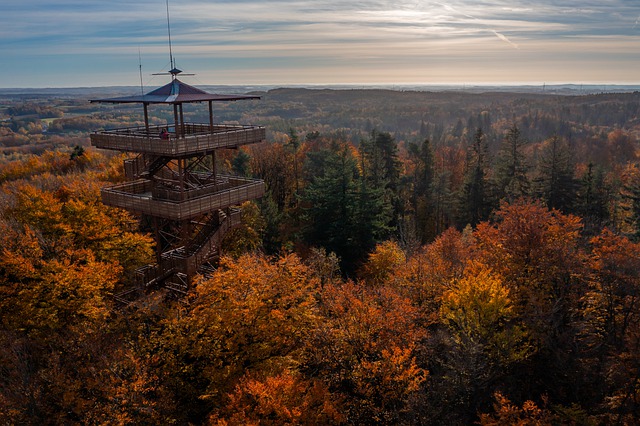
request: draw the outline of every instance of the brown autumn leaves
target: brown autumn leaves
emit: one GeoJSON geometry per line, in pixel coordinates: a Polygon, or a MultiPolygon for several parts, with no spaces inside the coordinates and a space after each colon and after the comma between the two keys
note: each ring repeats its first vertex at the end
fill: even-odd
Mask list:
{"type": "MultiPolygon", "coordinates": [[[[502,205],[492,220],[461,232],[450,228],[427,245],[408,252],[392,241],[380,243],[353,277],[341,276],[336,258],[321,249],[310,249],[305,258],[290,252],[271,257],[256,251],[222,258],[218,272],[200,282],[187,300],[161,304],[152,297],[135,312],[116,314],[110,298],[134,269],[152,257],[152,240],[136,232],[136,224],[126,213],[100,205],[98,192],[104,181],[116,178],[115,166],[119,161],[88,151],[78,160],[58,153],[12,165],[16,179],[6,179],[2,188],[0,279],[0,419],[6,424],[215,424],[219,425],[342,424],[559,424],[633,423],[639,419],[640,329],[640,245],[605,229],[594,238],[583,237],[581,218],[563,214],[526,199],[502,205]]],[[[259,238],[259,233],[246,231],[237,238],[259,238]]]]}

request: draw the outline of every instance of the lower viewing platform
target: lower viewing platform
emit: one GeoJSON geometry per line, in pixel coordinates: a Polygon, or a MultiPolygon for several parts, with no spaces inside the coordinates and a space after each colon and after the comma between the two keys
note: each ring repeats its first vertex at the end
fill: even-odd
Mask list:
{"type": "Polygon", "coordinates": [[[153,187],[152,182],[145,179],[141,179],[101,189],[102,201],[105,205],[122,208],[130,211],[157,217],[174,220],[181,220],[190,219],[206,213],[262,197],[264,193],[264,181],[260,180],[231,176],[219,176],[218,182],[188,190],[179,191],[166,188],[153,187]]]}
{"type": "Polygon", "coordinates": [[[92,145],[98,148],[130,152],[147,153],[157,155],[176,157],[208,152],[221,148],[234,148],[244,145],[262,142],[266,139],[266,130],[263,126],[240,125],[214,125],[194,123],[186,123],[178,128],[163,126],[137,127],[123,128],[96,132],[90,135],[92,145]],[[167,129],[169,133],[161,136],[162,129],[167,129]]]}

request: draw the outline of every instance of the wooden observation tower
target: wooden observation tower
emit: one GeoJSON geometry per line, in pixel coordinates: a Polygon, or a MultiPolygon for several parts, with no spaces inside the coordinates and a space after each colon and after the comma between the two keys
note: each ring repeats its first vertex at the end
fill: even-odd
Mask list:
{"type": "Polygon", "coordinates": [[[98,148],[133,153],[132,158],[125,160],[124,167],[127,182],[102,189],[101,196],[104,204],[125,209],[144,218],[153,228],[156,244],[156,262],[136,270],[136,284],[134,288],[117,296],[118,300],[125,303],[143,292],[155,288],[166,288],[179,293],[187,293],[195,275],[206,271],[219,253],[220,243],[225,232],[240,224],[240,210],[236,207],[243,202],[261,197],[264,193],[264,181],[217,173],[216,167],[216,151],[220,149],[236,149],[241,146],[265,141],[265,128],[260,126],[213,124],[213,102],[225,102],[260,98],[256,96],[211,94],[182,82],[177,77],[181,71],[174,67],[169,73],[172,77],[169,84],[143,95],[94,100],[90,102],[118,104],[142,104],[145,126],[124,128],[94,132],[91,136],[91,144],[98,148]],[[150,126],[149,121],[149,107],[158,104],[173,106],[173,126],[150,126]],[[208,103],[209,123],[191,123],[184,120],[183,105],[190,103],[208,103]]]}

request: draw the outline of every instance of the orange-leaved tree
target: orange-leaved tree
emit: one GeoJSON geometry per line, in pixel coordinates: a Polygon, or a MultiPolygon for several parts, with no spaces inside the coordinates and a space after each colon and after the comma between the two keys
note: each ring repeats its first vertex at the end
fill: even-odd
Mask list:
{"type": "Polygon", "coordinates": [[[290,369],[284,369],[281,373],[258,379],[249,374],[241,379],[228,399],[226,407],[210,416],[208,423],[221,426],[271,425],[276,426],[288,424],[293,425],[332,425],[343,424],[346,420],[338,399],[331,395],[324,383],[317,379],[306,379],[300,374],[290,369]]]}
{"type": "Polygon", "coordinates": [[[471,257],[472,238],[468,235],[463,234],[452,228],[444,232],[433,242],[417,251],[403,264],[399,264],[390,277],[389,282],[403,294],[404,294],[434,320],[438,318],[443,293],[450,288],[452,279],[462,277],[465,266],[471,257]]]}
{"type": "Polygon", "coordinates": [[[139,389],[147,389],[150,375],[128,348],[122,352],[113,324],[107,320],[111,314],[111,294],[122,279],[123,267],[132,268],[151,254],[151,240],[134,232],[135,222],[128,215],[102,206],[99,201],[99,186],[90,172],[76,173],[69,172],[64,176],[46,174],[34,176],[27,182],[8,182],[3,185],[1,195],[5,201],[0,222],[0,244],[2,251],[0,258],[0,358],[3,369],[0,380],[0,392],[3,396],[2,410],[8,409],[10,422],[93,423],[112,414],[112,420],[129,418],[152,419],[153,415],[138,416],[133,413],[138,409],[145,410],[154,404],[139,389]],[[125,352],[131,363],[114,355],[125,352]]]}
{"type": "Polygon", "coordinates": [[[640,407],[637,402],[640,397],[638,385],[640,378],[640,281],[640,244],[605,229],[597,236],[591,239],[590,272],[589,289],[583,299],[583,308],[580,312],[582,318],[580,338],[584,352],[584,372],[602,371],[604,374],[585,374],[585,385],[605,396],[602,401],[607,423],[633,424],[640,421],[640,407]]]}
{"type": "Polygon", "coordinates": [[[579,218],[548,209],[540,203],[522,199],[510,204],[502,204],[501,209],[495,213],[496,219],[494,223],[480,223],[474,233],[475,243],[475,256],[482,264],[487,265],[500,276],[512,299],[514,319],[525,327],[534,350],[524,366],[516,370],[505,385],[505,391],[512,393],[517,389],[525,394],[536,395],[547,393],[553,401],[571,392],[577,392],[574,377],[567,379],[567,373],[577,371],[577,358],[566,355],[573,350],[575,338],[574,314],[585,291],[585,254],[580,245],[580,232],[582,225],[579,218]]]}
{"type": "Polygon", "coordinates": [[[321,296],[321,302],[323,319],[306,345],[304,371],[311,376],[320,378],[329,386],[329,390],[342,396],[348,421],[352,423],[387,424],[402,422],[414,415],[412,404],[418,400],[427,376],[427,370],[418,363],[418,351],[427,331],[419,326],[419,312],[409,301],[387,286],[372,287],[349,282],[342,284],[326,285],[321,296]]]}
{"type": "Polygon", "coordinates": [[[317,320],[315,294],[319,286],[318,280],[312,277],[307,268],[296,255],[287,255],[273,260],[259,254],[246,254],[236,259],[222,257],[218,270],[210,277],[198,282],[189,306],[170,316],[154,334],[146,349],[151,357],[158,362],[167,387],[173,392],[187,420],[196,421],[211,412],[226,407],[226,396],[231,393],[240,379],[248,373],[270,375],[298,365],[302,348],[317,320]]]}
{"type": "Polygon", "coordinates": [[[504,426],[508,425],[521,426],[548,426],[560,424],[560,418],[544,406],[540,407],[534,402],[530,400],[525,401],[521,407],[516,406],[506,397],[497,391],[494,396],[495,400],[494,409],[494,413],[490,414],[481,414],[479,424],[483,426],[504,426]]]}
{"type": "Polygon", "coordinates": [[[474,233],[476,244],[476,256],[483,264],[491,266],[503,279],[509,290],[517,312],[537,338],[542,340],[550,333],[558,332],[566,322],[571,309],[575,304],[582,291],[584,255],[579,247],[579,238],[582,225],[579,218],[571,215],[565,215],[555,210],[549,210],[540,203],[521,199],[511,204],[503,204],[500,210],[495,213],[497,219],[495,223],[482,222],[474,233]]]}

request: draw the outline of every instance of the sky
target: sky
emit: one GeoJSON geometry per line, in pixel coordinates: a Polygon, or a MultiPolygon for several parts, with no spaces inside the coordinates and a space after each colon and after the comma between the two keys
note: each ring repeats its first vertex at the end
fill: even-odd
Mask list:
{"type": "MultiPolygon", "coordinates": [[[[438,0],[387,1],[383,0],[221,0],[169,0],[172,51],[177,67],[196,76],[181,79],[192,85],[309,84],[479,84],[640,84],[640,0],[541,0],[438,0]]],[[[170,69],[166,0],[2,0],[0,7],[0,87],[84,87],[120,85],[157,87],[167,82],[167,77],[151,75],[170,69]]]]}

